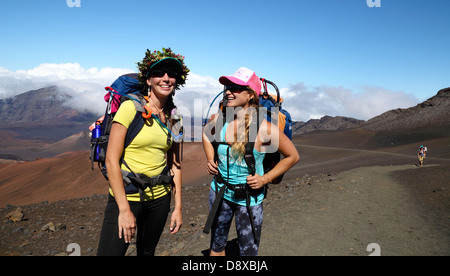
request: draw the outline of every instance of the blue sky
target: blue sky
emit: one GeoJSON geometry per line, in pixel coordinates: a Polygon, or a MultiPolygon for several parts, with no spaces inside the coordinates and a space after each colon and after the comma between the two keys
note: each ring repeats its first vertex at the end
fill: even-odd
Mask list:
{"type": "MultiPolygon", "coordinates": [[[[368,8],[366,0],[238,0],[218,1],[208,0],[173,1],[131,0],[80,0],[81,7],[68,8],[66,0],[10,0],[2,2],[0,13],[0,68],[11,73],[35,68],[45,63],[56,64],[75,63],[86,69],[93,68],[127,68],[136,71],[136,62],[142,58],[146,49],[157,50],[163,47],[171,47],[173,51],[186,56],[186,62],[193,74],[210,77],[217,80],[221,75],[231,74],[242,65],[255,71],[259,76],[272,80],[287,91],[288,98],[303,97],[331,89],[335,92],[343,91],[351,97],[358,97],[371,91],[384,91],[380,96],[389,95],[389,91],[404,95],[411,101],[420,102],[436,94],[437,90],[450,86],[450,22],[447,17],[450,10],[450,0],[381,0],[381,7],[368,8]]],[[[327,93],[328,98],[337,93],[327,93]]],[[[323,115],[321,110],[316,116],[323,115]]]]}

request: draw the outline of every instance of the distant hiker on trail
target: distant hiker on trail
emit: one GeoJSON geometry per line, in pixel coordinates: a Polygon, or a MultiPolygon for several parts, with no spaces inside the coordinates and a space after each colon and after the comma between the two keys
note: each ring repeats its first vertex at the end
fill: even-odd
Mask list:
{"type": "Polygon", "coordinates": [[[174,54],[170,49],[164,49],[160,52],[152,52],[148,50],[142,62],[138,62],[139,74],[139,83],[142,89],[141,94],[145,95],[147,113],[136,112],[133,100],[128,100],[121,103],[112,124],[106,156],[106,165],[110,186],[110,193],[107,205],[97,255],[124,255],[132,239],[136,234],[137,255],[154,255],[155,251],[170,211],[171,193],[173,194],[175,202],[170,224],[170,233],[174,234],[178,232],[183,223],[182,217],[181,186],[181,145],[174,141],[168,126],[172,119],[170,116],[175,108],[173,97],[177,89],[184,84],[189,70],[185,65],[183,56],[174,54]],[[145,123],[140,131],[128,147],[124,148],[124,143],[128,129],[135,118],[142,119],[137,117],[145,117],[145,123]],[[126,184],[125,178],[132,182],[126,184]]]}
{"type": "Polygon", "coordinates": [[[426,153],[425,149],[423,145],[421,145],[418,151],[418,157],[419,167],[422,167],[424,159],[426,155],[426,153]]]}
{"type": "Polygon", "coordinates": [[[215,214],[211,211],[209,221],[211,217],[216,219],[211,220],[211,233],[210,256],[224,256],[230,227],[234,215],[239,242],[240,256],[257,256],[262,229],[263,213],[263,202],[267,184],[290,169],[299,159],[299,155],[292,141],[281,131],[277,125],[262,120],[257,131],[253,131],[254,138],[251,137],[253,123],[258,124],[258,114],[259,98],[261,91],[261,81],[253,71],[242,67],[233,76],[222,76],[218,81],[225,86],[224,93],[224,109],[228,110],[233,109],[236,113],[225,121],[221,112],[214,115],[206,126],[203,135],[203,144],[207,159],[207,172],[214,176],[209,195],[209,202],[211,210],[218,210],[215,214]],[[270,146],[285,156],[270,172],[264,173],[263,160],[270,146]],[[212,141],[206,132],[214,129],[216,137],[220,136],[220,141],[212,141]],[[247,156],[254,156],[253,166],[248,166],[247,156]],[[254,142],[249,151],[247,147],[248,142],[254,142]],[[255,173],[252,175],[249,167],[253,168],[255,173]]]}

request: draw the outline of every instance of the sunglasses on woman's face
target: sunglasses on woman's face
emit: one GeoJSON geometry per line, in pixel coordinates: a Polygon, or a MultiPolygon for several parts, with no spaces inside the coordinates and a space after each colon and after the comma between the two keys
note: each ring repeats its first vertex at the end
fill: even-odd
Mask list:
{"type": "Polygon", "coordinates": [[[242,92],[247,90],[249,89],[245,86],[235,85],[225,85],[225,91],[236,92],[242,92]]]}
{"type": "Polygon", "coordinates": [[[165,76],[166,72],[168,76],[170,78],[176,78],[178,75],[178,73],[174,71],[168,70],[156,70],[150,73],[152,74],[149,74],[153,77],[157,77],[160,78],[165,76]]]}

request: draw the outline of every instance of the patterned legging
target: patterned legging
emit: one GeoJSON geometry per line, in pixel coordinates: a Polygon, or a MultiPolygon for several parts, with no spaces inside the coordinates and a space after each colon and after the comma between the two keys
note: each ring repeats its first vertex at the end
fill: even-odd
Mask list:
{"type": "MultiPolygon", "coordinates": [[[[222,252],[226,247],[230,228],[234,214],[236,217],[235,223],[238,236],[239,246],[241,256],[258,256],[259,243],[261,235],[263,218],[263,203],[252,207],[252,212],[255,219],[254,224],[257,242],[255,243],[247,207],[236,204],[227,200],[223,199],[221,206],[218,210],[213,224],[211,228],[211,249],[215,252],[222,252]]],[[[210,209],[215,199],[216,195],[213,189],[210,189],[209,198],[209,203],[210,209]]]]}

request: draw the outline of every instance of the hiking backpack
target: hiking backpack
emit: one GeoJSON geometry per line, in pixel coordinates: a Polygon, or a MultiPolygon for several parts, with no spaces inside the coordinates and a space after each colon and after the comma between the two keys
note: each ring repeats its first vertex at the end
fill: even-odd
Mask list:
{"type": "MultiPolygon", "coordinates": [[[[266,111],[264,117],[267,121],[275,124],[279,127],[288,138],[292,140],[292,121],[291,116],[288,111],[282,108],[283,99],[280,96],[279,88],[272,82],[261,77],[262,86],[264,90],[260,95],[259,99],[260,101],[259,106],[265,109],[261,109],[266,111]],[[277,94],[276,96],[270,95],[267,88],[268,83],[274,88],[277,94]],[[272,119],[276,119],[273,122],[272,119]]],[[[250,171],[250,174],[254,174],[256,170],[255,165],[255,160],[253,154],[254,141],[253,143],[250,138],[249,141],[245,146],[245,153],[244,158],[250,171]]],[[[273,153],[266,153],[263,163],[264,173],[269,172],[282,159],[280,154],[278,151],[273,153]]],[[[220,109],[222,110],[223,120],[222,127],[225,123],[226,119],[224,112],[225,112],[226,100],[225,91],[221,91],[213,100],[208,111],[207,116],[204,120],[203,125],[205,126],[207,122],[210,110],[216,99],[222,94],[224,97],[220,104],[220,109]]],[[[255,129],[258,131],[262,120],[258,122],[254,120],[252,123],[251,129],[255,129]]],[[[284,175],[281,175],[270,182],[273,184],[279,184],[282,180],[284,175]]],[[[215,151],[215,159],[217,159],[217,150],[218,144],[213,142],[213,146],[215,151]]],[[[260,119],[259,109],[256,118],[260,119]]],[[[220,132],[220,130],[216,129],[216,133],[220,132]]]]}
{"type": "MultiPolygon", "coordinates": [[[[261,94],[260,101],[260,106],[267,109],[267,116],[264,118],[269,122],[276,124],[291,141],[292,139],[292,120],[291,116],[288,111],[282,108],[283,99],[281,98],[279,90],[277,86],[272,82],[265,79],[261,79],[263,86],[264,90],[261,94]],[[275,88],[277,94],[276,99],[268,93],[267,84],[269,84],[275,88]],[[278,114],[273,114],[276,116],[272,116],[272,109],[275,113],[278,109],[278,114]],[[276,122],[272,122],[273,117],[277,118],[276,122]]],[[[272,169],[281,160],[281,156],[278,151],[273,153],[266,153],[263,163],[264,169],[264,173],[266,173],[272,169]]],[[[272,180],[271,184],[279,184],[282,180],[284,175],[282,175],[272,180]]],[[[254,158],[249,160],[254,163],[254,158]]],[[[249,147],[252,145],[248,145],[249,147]]],[[[253,153],[253,149],[251,152],[253,153]]]]}
{"type": "MultiPolygon", "coordinates": [[[[277,125],[289,139],[292,139],[292,122],[290,114],[281,107],[282,101],[278,87],[272,82],[265,79],[261,79],[264,89],[260,96],[260,106],[265,114],[261,114],[258,107],[256,116],[257,120],[252,120],[249,129],[256,129],[256,133],[255,137],[251,137],[245,146],[245,150],[244,159],[249,170],[249,174],[255,175],[256,171],[256,164],[253,152],[257,133],[263,118],[272,123],[277,125]],[[277,93],[276,99],[268,93],[267,84],[273,85],[277,93]]],[[[254,224],[254,218],[250,204],[250,198],[257,195],[259,191],[254,194],[248,189],[246,185],[228,185],[227,180],[226,182],[220,174],[213,177],[215,182],[224,183],[220,191],[216,185],[216,199],[211,206],[209,214],[203,230],[204,233],[209,233],[218,210],[223,195],[226,188],[232,189],[239,198],[245,198],[247,210],[249,214],[251,227],[255,243],[257,243],[256,234],[254,224]],[[237,186],[241,187],[236,190],[237,186]]],[[[230,115],[225,113],[227,103],[225,90],[215,97],[209,108],[207,116],[203,123],[204,127],[207,123],[209,112],[215,100],[223,93],[223,99],[219,105],[222,112],[222,118],[218,117],[215,130],[215,137],[220,136],[221,129],[224,125],[230,115]],[[223,120],[221,123],[219,120],[223,120]]],[[[266,153],[263,161],[264,173],[268,172],[280,162],[281,154],[277,151],[272,153],[266,153]]],[[[215,139],[211,142],[214,149],[214,160],[218,162],[218,148],[220,144],[226,144],[225,140],[220,143],[220,139],[215,139]]],[[[283,175],[271,180],[271,184],[278,184],[282,181],[283,175]]],[[[267,195],[268,185],[260,189],[267,195]]],[[[229,148],[226,155],[228,159],[229,148]]]]}
{"type": "Polygon", "coordinates": [[[125,188],[125,193],[130,194],[139,193],[141,202],[144,200],[144,192],[147,187],[158,184],[171,184],[173,180],[169,166],[166,166],[160,175],[149,177],[145,175],[133,172],[124,159],[125,148],[129,146],[134,139],[142,129],[148,119],[152,120],[151,124],[154,122],[158,123],[167,133],[167,143],[169,144],[172,139],[176,142],[183,142],[183,134],[182,117],[178,112],[176,108],[171,111],[171,118],[180,123],[172,128],[171,119],[167,120],[167,126],[161,122],[159,118],[153,114],[147,104],[146,97],[140,93],[140,87],[137,73],[133,73],[120,76],[111,86],[104,88],[108,91],[104,98],[107,104],[105,115],[91,126],[92,132],[90,151],[90,158],[92,165],[92,169],[94,169],[94,162],[98,162],[98,166],[104,177],[108,180],[106,165],[106,153],[113,120],[121,104],[126,100],[131,100],[134,104],[136,112],[134,118],[128,128],[125,139],[124,148],[120,162],[126,166],[129,171],[122,170],[122,174],[125,188]],[[178,135],[173,134],[173,130],[178,130],[178,135]]]}
{"type": "Polygon", "coordinates": [[[106,152],[108,144],[110,132],[114,117],[121,103],[126,100],[131,99],[135,105],[136,111],[136,115],[128,129],[125,141],[124,149],[128,146],[140,131],[145,123],[142,113],[147,111],[143,108],[146,104],[144,97],[140,92],[140,88],[137,73],[133,73],[120,76],[119,78],[115,80],[111,86],[105,87],[107,92],[104,98],[107,104],[105,115],[95,122],[90,129],[93,129],[91,140],[90,151],[91,168],[94,169],[94,162],[96,162],[104,177],[108,180],[105,162],[106,158],[106,152]]]}

